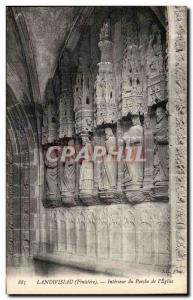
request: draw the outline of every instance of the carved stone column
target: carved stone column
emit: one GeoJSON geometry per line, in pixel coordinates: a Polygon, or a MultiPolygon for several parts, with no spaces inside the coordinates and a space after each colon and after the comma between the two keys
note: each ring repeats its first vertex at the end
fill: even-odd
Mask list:
{"type": "Polygon", "coordinates": [[[149,190],[150,191],[153,186],[153,148],[154,146],[153,141],[152,122],[150,115],[147,111],[144,115],[144,157],[145,161],[144,174],[143,188],[148,191],[149,190]]]}
{"type": "MultiPolygon", "coordinates": [[[[75,191],[76,177],[75,170],[76,172],[76,167],[74,159],[74,157],[70,157],[72,158],[66,158],[65,161],[61,161],[60,164],[60,183],[61,199],[64,206],[72,206],[76,205],[75,198],[75,191]]],[[[73,138],[72,139],[68,141],[68,146],[73,148],[75,147],[73,138]]]]}
{"type": "Polygon", "coordinates": [[[155,198],[159,198],[164,200],[168,198],[168,190],[169,168],[169,164],[168,141],[168,121],[165,109],[163,107],[159,106],[156,109],[156,125],[154,131],[153,129],[154,143],[154,163],[153,182],[154,186],[153,190],[155,193],[155,198]]]}
{"type": "Polygon", "coordinates": [[[157,24],[154,23],[151,28],[151,32],[147,52],[147,64],[148,84],[147,88],[148,94],[148,106],[151,106],[167,100],[168,97],[167,92],[167,82],[165,62],[165,48],[163,45],[162,39],[163,35],[157,25],[157,24]]]}
{"type": "Polygon", "coordinates": [[[61,90],[58,102],[59,102],[59,138],[63,138],[65,137],[70,138],[73,136],[74,132],[74,128],[73,107],[73,95],[72,91],[71,74],[71,69],[69,53],[65,50],[60,61],[59,69],[61,81],[60,86],[61,84],[61,90]]]}
{"type": "MultiPolygon", "coordinates": [[[[100,177],[100,166],[101,162],[97,160],[96,160],[92,163],[94,163],[94,180],[93,193],[96,200],[97,202],[98,194],[99,185],[100,177]]],[[[95,146],[99,146],[100,144],[100,138],[98,130],[97,132],[94,132],[93,143],[94,148],[95,146]]]]}
{"type": "Polygon", "coordinates": [[[147,86],[147,112],[144,120],[145,128],[145,151],[146,159],[144,185],[145,189],[149,189],[153,183],[152,189],[152,199],[165,201],[168,200],[168,140],[167,142],[168,129],[167,116],[165,110],[166,104],[168,100],[167,82],[166,63],[167,58],[165,49],[166,47],[163,41],[165,38],[165,32],[160,29],[157,24],[153,23],[150,28],[150,36],[147,47],[146,54],[147,59],[146,60],[147,86]],[[151,180],[151,173],[153,176],[153,182],[151,180]],[[153,174],[152,171],[152,166],[153,168],[153,174]]]}
{"type": "Polygon", "coordinates": [[[56,141],[57,139],[57,108],[56,101],[53,89],[53,84],[52,79],[49,79],[48,83],[46,87],[45,97],[45,101],[43,113],[43,119],[42,138],[42,144],[52,143],[56,141]]]}
{"type": "Polygon", "coordinates": [[[113,42],[111,41],[111,37],[110,22],[108,21],[104,23],[102,29],[101,27],[100,40],[98,45],[101,52],[101,60],[98,64],[98,71],[97,78],[95,84],[95,91],[96,89],[95,98],[95,112],[96,126],[99,126],[103,124],[111,124],[116,123],[117,119],[117,105],[115,97],[115,85],[113,73],[113,59],[112,55],[113,47],[113,42]]]}
{"type": "Polygon", "coordinates": [[[7,222],[7,233],[6,238],[7,248],[7,265],[13,265],[14,253],[14,209],[13,205],[14,187],[14,180],[13,182],[14,170],[13,166],[14,160],[13,150],[12,148],[11,141],[8,135],[7,134],[6,143],[7,141],[6,164],[6,204],[7,218],[6,216],[7,222]]]}
{"type": "Polygon", "coordinates": [[[61,201],[59,185],[60,175],[59,162],[55,150],[51,151],[51,154],[47,155],[45,151],[45,154],[44,158],[45,168],[45,198],[44,202],[46,207],[54,207],[59,206],[61,205],[61,201]]]}
{"type": "Polygon", "coordinates": [[[169,164],[170,169],[169,186],[169,193],[171,209],[171,253],[172,267],[179,272],[185,272],[187,269],[187,82],[188,84],[187,75],[187,8],[183,7],[171,6],[167,8],[168,16],[168,61],[169,97],[169,155],[170,159],[169,164]]]}
{"type": "MultiPolygon", "coordinates": [[[[124,168],[123,157],[123,153],[122,151],[122,156],[120,160],[119,162],[118,160],[118,170],[117,183],[117,187],[118,193],[122,194],[122,190],[123,186],[122,187],[124,175],[124,168]]],[[[120,138],[123,134],[123,133],[122,129],[120,125],[120,121],[118,121],[117,124],[117,144],[118,150],[123,150],[124,147],[123,142],[120,138]]]]}
{"type": "Polygon", "coordinates": [[[126,23],[125,43],[123,60],[122,79],[122,104],[121,113],[122,117],[126,117],[130,112],[135,114],[139,112],[143,113],[144,109],[143,86],[143,79],[141,65],[140,50],[138,38],[138,26],[136,22],[133,21],[126,23]]]}
{"type": "Polygon", "coordinates": [[[79,62],[78,69],[76,77],[76,81],[74,89],[74,101],[75,123],[75,128],[76,134],[87,134],[93,132],[93,120],[94,122],[93,113],[93,101],[94,91],[93,76],[90,69],[90,32],[88,27],[85,31],[81,44],[79,58],[79,62]]]}

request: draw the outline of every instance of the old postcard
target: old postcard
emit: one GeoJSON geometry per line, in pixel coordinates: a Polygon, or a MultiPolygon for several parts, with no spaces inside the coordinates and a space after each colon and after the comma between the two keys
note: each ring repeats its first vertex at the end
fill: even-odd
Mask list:
{"type": "Polygon", "coordinates": [[[7,294],[187,294],[187,264],[187,106],[187,8],[178,6],[86,7],[34,7],[8,6],[6,10],[6,63],[7,96],[6,155],[6,178],[7,294]]]}

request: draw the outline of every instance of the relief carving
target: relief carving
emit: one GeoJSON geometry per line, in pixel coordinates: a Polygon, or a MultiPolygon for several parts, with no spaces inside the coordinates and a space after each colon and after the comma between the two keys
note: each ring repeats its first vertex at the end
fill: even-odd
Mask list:
{"type": "Polygon", "coordinates": [[[75,101],[75,109],[74,107],[75,115],[75,129],[77,134],[85,134],[93,131],[93,96],[91,75],[88,71],[88,73],[80,74],[77,75],[77,81],[75,87],[74,97],[75,101]]]}
{"type": "Polygon", "coordinates": [[[175,115],[175,126],[172,131],[175,136],[175,142],[170,149],[170,155],[173,156],[177,175],[173,180],[175,191],[174,195],[176,195],[174,201],[176,201],[176,227],[177,229],[175,238],[177,239],[176,246],[173,250],[176,252],[176,267],[179,272],[182,272],[186,270],[187,260],[187,232],[186,228],[187,210],[187,175],[186,171],[187,165],[187,92],[187,17],[187,8],[177,6],[169,9],[169,13],[174,16],[174,24],[168,24],[171,26],[175,26],[174,35],[174,40],[168,42],[175,46],[175,51],[172,55],[172,59],[174,59],[175,64],[172,70],[172,78],[174,78],[174,92],[169,103],[170,107],[170,114],[175,115]]]}
{"type": "Polygon", "coordinates": [[[151,106],[157,103],[160,103],[166,101],[168,97],[167,94],[166,75],[165,71],[166,71],[165,65],[166,55],[164,57],[164,51],[161,32],[156,24],[153,24],[151,30],[150,38],[148,47],[147,52],[147,63],[148,85],[148,106],[151,106]]]}
{"type": "Polygon", "coordinates": [[[127,25],[125,41],[125,47],[123,60],[122,77],[122,106],[121,113],[122,117],[126,116],[130,113],[134,114],[145,111],[144,110],[143,87],[143,79],[141,66],[140,49],[137,38],[138,34],[137,24],[133,22],[129,22],[127,25]]]}
{"type": "MultiPolygon", "coordinates": [[[[58,161],[52,162],[50,160],[49,161],[45,155],[46,176],[46,191],[47,199],[50,200],[54,200],[57,198],[58,192],[58,180],[59,172],[58,165],[58,161]]],[[[54,151],[52,151],[52,159],[57,158],[56,152],[54,151]]]]}
{"type": "Polygon", "coordinates": [[[116,123],[117,119],[117,105],[115,97],[115,92],[114,88],[115,84],[114,81],[112,56],[113,44],[111,40],[110,26],[110,22],[108,20],[103,26],[101,30],[100,39],[98,46],[99,46],[101,53],[101,60],[98,64],[98,72],[97,77],[95,83],[95,126],[99,126],[103,124],[109,124],[116,123]]]}
{"type": "MultiPolygon", "coordinates": [[[[90,202],[91,201],[92,203],[93,189],[94,181],[93,162],[89,160],[85,159],[82,162],[80,169],[79,182],[79,196],[82,201],[86,204],[90,202]]],[[[92,145],[92,144],[88,136],[86,135],[84,136],[82,136],[82,142],[84,147],[91,151],[92,145]]]]}
{"type": "Polygon", "coordinates": [[[90,38],[89,32],[89,28],[84,35],[81,43],[78,68],[74,90],[74,101],[75,123],[75,128],[76,134],[85,134],[93,131],[93,123],[94,119],[93,114],[93,99],[94,93],[93,76],[90,70],[90,56],[89,49],[90,51],[89,36],[90,38]]]}
{"type": "Polygon", "coordinates": [[[8,214],[7,215],[7,248],[8,264],[10,263],[11,265],[12,258],[14,254],[14,209],[13,205],[14,185],[13,186],[14,170],[13,166],[14,160],[13,151],[10,138],[11,137],[7,136],[6,143],[7,143],[6,162],[6,197],[7,205],[6,209],[8,214]]]}
{"type": "Polygon", "coordinates": [[[141,157],[137,157],[138,154],[142,154],[143,140],[143,128],[140,121],[139,116],[140,115],[132,115],[132,125],[127,132],[125,132],[122,138],[126,146],[128,152],[126,153],[130,154],[130,157],[128,157],[129,161],[125,162],[125,176],[123,184],[124,184],[125,189],[137,189],[142,187],[143,181],[144,162],[142,161],[138,161],[143,158],[141,157]]]}
{"type": "Polygon", "coordinates": [[[116,138],[111,128],[109,127],[105,129],[105,140],[104,145],[106,149],[107,156],[109,155],[109,160],[105,157],[101,166],[100,183],[99,182],[100,197],[107,201],[113,201],[113,199],[116,203],[117,194],[116,192],[117,180],[117,162],[114,156],[110,155],[114,149],[115,151],[117,147],[117,143],[116,138]]]}

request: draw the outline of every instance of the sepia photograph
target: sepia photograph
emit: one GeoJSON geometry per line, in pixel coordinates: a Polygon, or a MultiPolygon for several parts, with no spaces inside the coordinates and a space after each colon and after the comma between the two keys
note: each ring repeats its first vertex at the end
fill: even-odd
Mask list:
{"type": "Polygon", "coordinates": [[[187,209],[188,151],[188,8],[184,6],[7,6],[5,10],[6,18],[6,294],[58,294],[88,295],[188,294],[188,260],[187,209]]]}

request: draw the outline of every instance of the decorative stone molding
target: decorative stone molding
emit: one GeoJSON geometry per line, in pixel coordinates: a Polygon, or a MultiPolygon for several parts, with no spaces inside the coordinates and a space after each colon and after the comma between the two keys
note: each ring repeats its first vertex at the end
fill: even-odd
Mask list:
{"type": "Polygon", "coordinates": [[[13,264],[14,246],[14,212],[13,203],[14,191],[13,178],[14,174],[13,161],[13,152],[10,139],[8,135],[6,141],[7,144],[6,161],[6,171],[7,169],[6,176],[6,185],[7,205],[6,209],[7,211],[7,262],[8,266],[13,264]]]}
{"type": "Polygon", "coordinates": [[[187,264],[187,7],[168,7],[168,60],[169,94],[169,122],[170,150],[169,154],[170,160],[170,168],[172,171],[169,178],[170,182],[169,196],[171,203],[171,226],[176,230],[171,232],[172,266],[180,272],[185,272],[187,264]]]}
{"type": "Polygon", "coordinates": [[[148,106],[150,106],[154,105],[158,103],[166,102],[168,100],[166,76],[166,65],[165,67],[166,61],[166,56],[165,51],[162,40],[163,39],[163,35],[160,30],[156,24],[153,24],[151,28],[151,32],[147,52],[147,63],[148,85],[148,106]]]}
{"type": "MultiPolygon", "coordinates": [[[[91,161],[83,160],[80,167],[79,180],[79,197],[81,200],[83,204],[88,205],[93,204],[95,203],[95,199],[93,198],[94,178],[94,166],[93,161],[91,161]]],[[[92,143],[89,136],[87,135],[83,136],[82,137],[82,142],[84,147],[87,147],[89,154],[92,150],[92,143]]]]}
{"type": "MultiPolygon", "coordinates": [[[[102,201],[106,203],[120,203],[120,199],[119,194],[117,190],[117,176],[118,164],[115,158],[112,157],[111,161],[107,161],[107,159],[104,159],[100,166],[100,171],[99,192],[99,196],[102,201]]],[[[112,149],[116,150],[117,144],[116,137],[114,133],[110,127],[108,127],[104,129],[105,137],[104,145],[108,154],[112,149]]]]}
{"type": "MultiPolygon", "coordinates": [[[[66,206],[74,206],[76,205],[75,198],[76,178],[76,166],[74,161],[69,159],[64,162],[61,162],[60,160],[60,186],[61,200],[63,205],[66,206]]],[[[74,147],[74,140],[72,139],[68,141],[68,146],[70,146],[74,147]]]]}
{"type": "MultiPolygon", "coordinates": [[[[116,259],[121,263],[132,263],[136,264],[140,263],[145,264],[157,269],[167,266],[169,261],[169,233],[167,229],[169,225],[169,209],[167,204],[161,203],[143,203],[135,206],[128,204],[119,204],[106,206],[75,207],[70,210],[65,208],[57,208],[55,212],[47,211],[51,223],[56,222],[57,217],[57,224],[65,223],[66,232],[60,232],[59,227],[55,233],[55,240],[56,245],[52,244],[53,254],[59,256],[68,256],[75,259],[81,256],[84,260],[84,255],[88,261],[103,259],[104,263],[110,262],[116,259]],[[64,243],[67,247],[61,248],[64,243]]],[[[48,236],[49,240],[53,238],[48,236]]]]}
{"type": "Polygon", "coordinates": [[[144,112],[144,107],[143,84],[143,77],[141,65],[141,59],[140,48],[138,38],[139,33],[138,32],[138,24],[134,22],[127,22],[126,24],[125,47],[124,52],[122,72],[122,86],[121,109],[121,117],[127,117],[128,113],[135,114],[144,112]]]}
{"type": "Polygon", "coordinates": [[[74,101],[75,123],[75,129],[77,135],[85,134],[93,132],[93,124],[94,120],[93,109],[94,87],[93,82],[93,75],[90,69],[90,32],[89,28],[86,28],[85,32],[82,39],[81,44],[79,58],[79,62],[78,69],[76,77],[76,81],[74,89],[74,101]]]}
{"type": "Polygon", "coordinates": [[[113,59],[112,55],[113,47],[113,43],[111,40],[111,33],[110,22],[109,20],[102,25],[100,36],[100,40],[98,45],[100,49],[101,53],[101,59],[98,65],[98,72],[97,77],[95,83],[95,127],[99,126],[103,124],[112,124],[116,123],[117,119],[117,105],[115,97],[115,85],[113,71],[114,73],[113,66],[113,59]]]}

